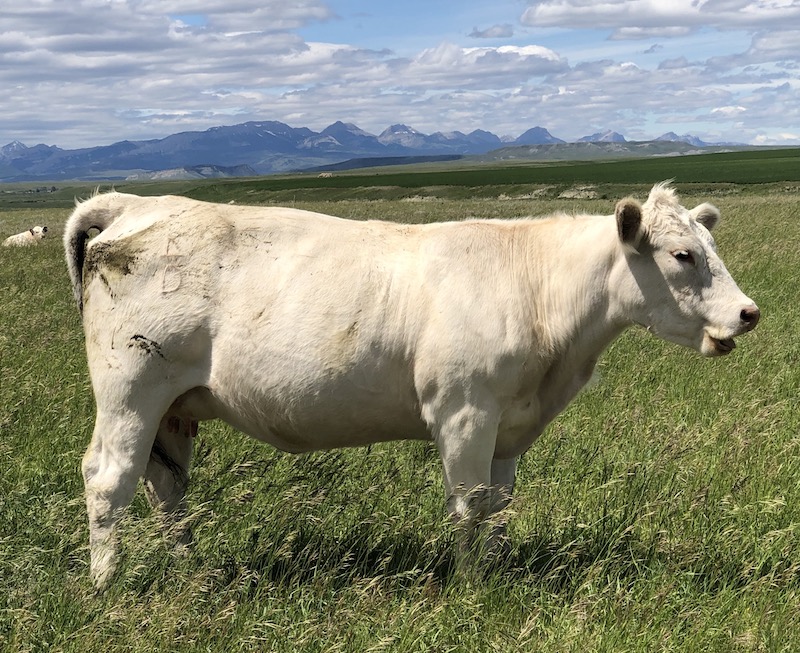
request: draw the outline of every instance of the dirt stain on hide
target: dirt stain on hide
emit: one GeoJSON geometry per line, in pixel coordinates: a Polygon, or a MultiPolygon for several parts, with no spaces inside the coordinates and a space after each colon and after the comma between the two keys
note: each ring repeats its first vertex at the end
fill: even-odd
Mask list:
{"type": "Polygon", "coordinates": [[[88,288],[90,280],[95,277],[101,282],[112,298],[117,298],[114,290],[115,280],[133,273],[138,260],[136,253],[122,247],[117,244],[100,242],[92,245],[86,250],[86,257],[84,261],[83,274],[84,304],[88,297],[88,288]]]}
{"type": "Polygon", "coordinates": [[[346,328],[333,334],[327,352],[327,356],[326,367],[328,372],[339,372],[348,369],[352,366],[358,348],[359,330],[359,315],[346,328]]]}
{"type": "Polygon", "coordinates": [[[129,339],[127,347],[132,348],[137,348],[150,355],[156,355],[163,359],[165,358],[161,349],[161,345],[157,342],[142,335],[136,334],[129,339]]]}
{"type": "Polygon", "coordinates": [[[129,250],[114,243],[99,242],[91,245],[87,250],[84,265],[85,272],[92,272],[100,270],[111,272],[115,272],[120,275],[128,275],[133,273],[135,264],[137,261],[136,253],[129,250]]]}

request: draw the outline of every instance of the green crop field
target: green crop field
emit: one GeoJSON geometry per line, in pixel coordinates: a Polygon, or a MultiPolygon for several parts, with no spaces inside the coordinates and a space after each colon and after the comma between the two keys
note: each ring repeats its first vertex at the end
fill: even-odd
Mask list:
{"type": "Polygon", "coordinates": [[[41,198],[13,192],[0,198],[0,238],[36,224],[48,224],[51,238],[35,249],[0,249],[0,650],[12,652],[99,651],[354,651],[576,651],[796,651],[800,637],[800,385],[800,192],[796,165],[762,161],[762,184],[752,180],[759,167],[722,158],[717,170],[681,167],[678,161],[607,164],[621,173],[607,180],[582,176],[579,164],[559,167],[559,178],[509,182],[515,167],[482,183],[478,172],[447,172],[467,176],[456,195],[439,191],[447,182],[439,176],[395,194],[403,175],[350,175],[302,182],[322,185],[308,193],[292,179],[141,186],[142,192],[178,192],[236,202],[282,202],[357,219],[372,217],[418,222],[471,217],[515,217],[558,210],[610,213],[622,191],[645,198],[652,174],[676,178],[686,205],[712,200],[724,214],[716,236],[722,256],[743,290],[758,302],[764,316],[756,331],[741,337],[732,355],[710,360],[634,328],[626,333],[600,358],[601,381],[575,400],[521,460],[516,496],[510,511],[511,553],[501,565],[483,574],[468,574],[454,565],[437,453],[431,445],[407,442],[297,456],[277,452],[217,423],[202,423],[188,496],[195,543],[188,555],[178,556],[164,543],[140,493],[124,526],[124,560],[110,590],[96,595],[88,577],[88,536],[79,468],[95,416],[79,318],[72,300],[59,239],[74,193],[87,194],[92,188],[76,185],[41,198]]]}
{"type": "Polygon", "coordinates": [[[393,172],[391,168],[382,170],[376,180],[377,172],[368,173],[357,171],[326,178],[312,176],[255,180],[247,183],[247,190],[269,190],[325,187],[347,189],[367,185],[396,186],[404,188],[414,188],[423,186],[445,186],[472,187],[528,184],[621,183],[637,184],[654,183],[672,177],[678,182],[754,184],[800,180],[800,149],[787,149],[720,153],[678,157],[661,157],[645,159],[621,159],[602,162],[557,162],[498,166],[484,165],[468,169],[447,169],[449,164],[418,171],[393,172]]]}

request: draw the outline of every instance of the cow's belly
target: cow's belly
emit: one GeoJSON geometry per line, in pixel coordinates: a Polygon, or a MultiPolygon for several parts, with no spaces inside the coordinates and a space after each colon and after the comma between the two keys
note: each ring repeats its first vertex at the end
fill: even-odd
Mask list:
{"type": "Polygon", "coordinates": [[[404,388],[396,379],[392,381],[389,377],[366,379],[354,375],[314,376],[307,378],[299,374],[285,376],[254,373],[248,376],[240,370],[233,376],[213,377],[207,387],[194,389],[176,402],[177,411],[195,419],[221,419],[240,431],[283,450],[296,453],[352,446],[360,446],[384,441],[410,439],[422,440],[429,439],[429,432],[420,416],[413,388],[404,388]]]}
{"type": "Polygon", "coordinates": [[[245,421],[240,413],[233,413],[229,416],[223,416],[224,420],[244,433],[284,451],[292,453],[301,453],[347,447],[354,447],[395,440],[425,440],[430,438],[427,430],[421,422],[413,420],[402,420],[400,416],[385,415],[383,420],[365,421],[344,416],[330,416],[326,419],[315,419],[314,415],[291,423],[264,415],[245,421]]]}

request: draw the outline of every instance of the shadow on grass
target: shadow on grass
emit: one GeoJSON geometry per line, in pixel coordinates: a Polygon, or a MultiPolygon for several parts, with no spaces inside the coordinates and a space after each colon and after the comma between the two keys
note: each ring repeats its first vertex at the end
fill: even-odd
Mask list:
{"type": "Polygon", "coordinates": [[[303,528],[292,531],[279,541],[272,540],[256,531],[251,537],[249,554],[243,563],[228,565],[229,581],[233,581],[232,575],[242,573],[241,565],[255,580],[253,586],[266,582],[287,587],[322,584],[333,590],[339,590],[365,579],[384,578],[401,587],[414,585],[422,578],[430,578],[440,585],[448,583],[455,573],[455,561],[449,541],[444,537],[425,540],[420,534],[409,532],[386,534],[377,532],[368,526],[353,528],[338,536],[311,528],[303,528]]]}
{"type": "Polygon", "coordinates": [[[275,523],[251,530],[249,538],[223,550],[205,547],[187,554],[177,566],[173,554],[164,555],[164,543],[153,522],[127,541],[130,556],[125,573],[127,587],[143,595],[157,588],[165,589],[183,577],[207,576],[218,590],[234,590],[254,599],[264,588],[305,589],[327,593],[376,585],[389,592],[424,591],[435,596],[465,586],[508,587],[520,584],[569,599],[589,582],[617,584],[626,588],[662,575],[681,578],[705,592],[742,588],[767,578],[772,585],[799,587],[800,567],[784,557],[766,557],[757,566],[749,565],[746,551],[713,545],[713,541],[688,543],[679,550],[668,550],[660,540],[642,537],[620,522],[588,528],[571,527],[533,532],[512,542],[508,552],[490,562],[480,556],[460,553],[455,532],[449,522],[397,522],[382,514],[334,529],[336,514],[312,519],[298,517],[294,522],[289,515],[275,523]]]}
{"type": "Polygon", "coordinates": [[[251,578],[251,590],[264,583],[286,587],[323,586],[330,590],[339,590],[374,579],[397,590],[431,584],[442,590],[466,581],[494,585],[533,584],[546,591],[568,597],[578,591],[588,579],[630,586],[639,580],[667,572],[671,575],[680,574],[705,591],[742,588],[760,578],[780,576],[780,582],[796,585],[800,580],[798,573],[787,576],[777,565],[766,565],[749,577],[743,576],[741,562],[719,551],[695,550],[674,555],[660,549],[655,543],[644,541],[626,533],[618,537],[586,532],[577,537],[570,531],[532,535],[512,546],[507,554],[490,563],[478,557],[466,562],[459,556],[452,529],[441,530],[427,540],[418,532],[382,533],[380,537],[368,526],[353,528],[338,536],[311,528],[294,531],[290,539],[279,542],[262,542],[258,532],[253,535],[249,556],[237,564],[227,565],[227,583],[234,582],[234,577],[243,573],[251,578]]]}
{"type": "Polygon", "coordinates": [[[444,529],[426,539],[418,532],[393,533],[380,537],[368,526],[353,528],[338,536],[311,528],[295,530],[281,541],[263,541],[260,532],[253,533],[250,551],[237,561],[229,560],[223,567],[225,573],[220,583],[229,584],[242,577],[249,577],[252,592],[264,583],[286,587],[323,585],[330,590],[340,590],[361,582],[378,579],[398,590],[427,583],[443,589],[465,581],[494,584],[532,583],[558,594],[572,594],[590,575],[630,581],[645,573],[658,556],[643,544],[629,538],[614,542],[588,538],[581,541],[565,541],[557,536],[534,536],[511,548],[508,553],[489,562],[477,556],[461,557],[452,528],[444,529]]]}

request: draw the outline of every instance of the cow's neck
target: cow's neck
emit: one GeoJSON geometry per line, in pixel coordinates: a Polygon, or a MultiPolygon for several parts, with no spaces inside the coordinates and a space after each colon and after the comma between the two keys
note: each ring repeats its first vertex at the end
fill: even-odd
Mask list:
{"type": "Polygon", "coordinates": [[[553,359],[580,366],[583,361],[595,360],[599,355],[627,326],[615,304],[615,295],[611,288],[614,267],[618,264],[622,251],[619,244],[613,216],[550,219],[540,225],[532,222],[528,242],[528,254],[531,306],[535,341],[545,344],[553,359]]]}

